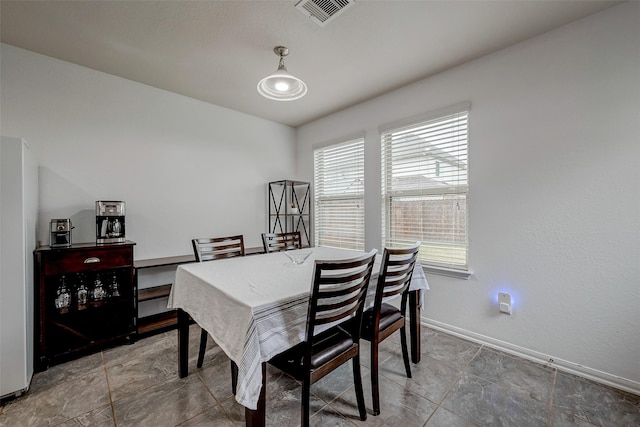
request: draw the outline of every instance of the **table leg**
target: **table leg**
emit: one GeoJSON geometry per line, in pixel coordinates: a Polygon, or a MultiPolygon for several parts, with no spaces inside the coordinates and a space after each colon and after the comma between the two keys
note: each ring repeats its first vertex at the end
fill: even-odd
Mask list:
{"type": "Polygon", "coordinates": [[[420,343],[420,324],[421,320],[420,297],[420,290],[409,292],[409,306],[410,328],[411,352],[411,359],[413,363],[419,363],[421,354],[420,343]]]}
{"type": "Polygon", "coordinates": [[[266,402],[265,398],[266,392],[266,362],[262,362],[262,385],[259,399],[258,401],[256,411],[245,407],[245,422],[247,427],[264,427],[266,424],[266,408],[265,410],[266,402]]]}
{"type": "Polygon", "coordinates": [[[188,314],[181,309],[177,309],[178,325],[177,323],[178,331],[178,347],[179,351],[178,358],[179,378],[185,378],[188,374],[188,358],[189,336],[189,323],[190,323],[188,314]]]}

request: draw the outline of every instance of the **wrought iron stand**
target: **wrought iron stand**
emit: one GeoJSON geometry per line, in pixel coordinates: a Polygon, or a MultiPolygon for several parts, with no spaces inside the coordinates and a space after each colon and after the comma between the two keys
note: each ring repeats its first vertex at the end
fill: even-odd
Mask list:
{"type": "Polygon", "coordinates": [[[297,181],[285,180],[270,182],[268,186],[269,210],[269,229],[271,233],[282,233],[299,231],[301,235],[302,245],[306,247],[311,245],[311,232],[310,183],[297,181]]]}

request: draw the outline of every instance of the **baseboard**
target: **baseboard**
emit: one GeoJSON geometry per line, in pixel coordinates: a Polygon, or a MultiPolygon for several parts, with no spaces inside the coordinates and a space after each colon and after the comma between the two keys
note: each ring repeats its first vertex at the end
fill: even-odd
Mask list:
{"type": "Polygon", "coordinates": [[[640,395],[640,382],[635,381],[620,377],[597,370],[572,362],[560,359],[556,357],[538,352],[506,342],[483,335],[472,332],[437,321],[423,317],[420,322],[426,326],[443,332],[517,356],[538,363],[556,368],[561,371],[575,375],[637,395],[640,395]]]}

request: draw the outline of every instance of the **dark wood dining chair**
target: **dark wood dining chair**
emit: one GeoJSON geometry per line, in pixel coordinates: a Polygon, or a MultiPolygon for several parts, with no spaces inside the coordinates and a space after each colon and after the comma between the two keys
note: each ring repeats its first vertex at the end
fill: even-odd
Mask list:
{"type": "Polygon", "coordinates": [[[264,251],[266,253],[282,251],[302,248],[301,235],[299,231],[294,232],[280,233],[261,233],[264,251]]]}
{"type": "Polygon", "coordinates": [[[371,342],[371,364],[370,368],[374,416],[380,414],[380,405],[378,371],[378,348],[380,343],[396,331],[400,330],[402,353],[407,377],[412,378],[406,337],[405,318],[409,288],[420,245],[420,241],[410,247],[398,249],[386,248],[383,253],[381,266],[376,287],[374,306],[364,311],[362,322],[361,338],[371,342]],[[400,309],[384,301],[389,298],[401,294],[400,309]]]}
{"type": "Polygon", "coordinates": [[[200,262],[223,258],[225,258],[245,255],[245,251],[243,235],[236,235],[225,237],[192,239],[192,243],[196,260],[196,261],[200,262]]]}
{"type": "MultiPolygon", "coordinates": [[[[236,235],[234,236],[211,238],[202,238],[192,239],[192,243],[195,257],[197,262],[201,262],[246,255],[245,251],[243,235],[236,235]]],[[[207,330],[201,329],[201,333],[197,365],[198,368],[202,367],[205,353],[208,335],[207,330]]],[[[235,395],[237,384],[238,368],[235,362],[231,361],[232,385],[232,390],[235,395]]]]}
{"type": "Polygon", "coordinates": [[[307,317],[305,341],[274,357],[269,363],[302,382],[302,396],[301,421],[303,427],[309,426],[309,402],[311,385],[348,361],[352,359],[355,389],[360,419],[366,420],[366,411],[361,379],[359,351],[360,327],[366,294],[375,257],[376,249],[367,254],[354,259],[326,261],[316,260],[307,317]]]}

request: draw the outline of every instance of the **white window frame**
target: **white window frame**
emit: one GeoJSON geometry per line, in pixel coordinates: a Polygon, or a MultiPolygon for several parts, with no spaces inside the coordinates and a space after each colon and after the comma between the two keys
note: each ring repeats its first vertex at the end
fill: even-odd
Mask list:
{"type": "Polygon", "coordinates": [[[358,250],[365,250],[364,211],[365,202],[364,183],[364,137],[356,137],[340,142],[314,149],[314,210],[315,228],[314,241],[316,246],[324,246],[358,250]]]}
{"type": "MultiPolygon", "coordinates": [[[[380,128],[382,156],[382,237],[383,247],[401,246],[422,241],[419,260],[427,272],[468,279],[471,273],[469,269],[468,186],[468,171],[469,121],[470,103],[464,103],[428,114],[389,124],[380,128]],[[436,201],[442,210],[460,208],[460,203],[464,203],[462,214],[453,213],[447,217],[446,234],[439,230],[443,241],[435,241],[434,232],[425,231],[424,223],[432,224],[434,218],[424,215],[430,199],[436,201]],[[414,203],[419,200],[421,204],[417,210],[421,214],[417,220],[393,224],[394,198],[397,203],[414,203]],[[405,229],[400,230],[402,224],[418,227],[413,235],[405,229]],[[404,184],[399,177],[406,178],[404,184]]],[[[396,210],[396,215],[408,212],[396,210]]]]}

